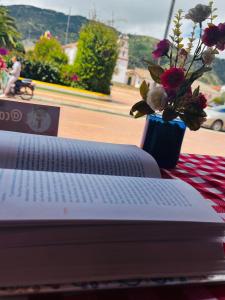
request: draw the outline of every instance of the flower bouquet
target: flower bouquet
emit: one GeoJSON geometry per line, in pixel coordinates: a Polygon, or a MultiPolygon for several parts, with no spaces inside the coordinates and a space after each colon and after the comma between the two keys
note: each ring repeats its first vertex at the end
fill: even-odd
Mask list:
{"type": "Polygon", "coordinates": [[[184,15],[183,11],[179,10],[176,15],[173,22],[174,26],[170,40],[164,39],[157,44],[156,48],[152,53],[154,59],[160,60],[161,57],[165,57],[166,63],[165,68],[151,61],[147,61],[149,71],[155,83],[152,87],[144,81],[140,88],[140,92],[142,99],[132,107],[130,114],[137,118],[146,115],[151,115],[158,111],[162,113],[163,120],[167,122],[179,117],[191,130],[198,130],[205,120],[206,116],[204,109],[207,105],[207,101],[204,95],[200,91],[200,86],[193,90],[192,89],[193,82],[212,69],[211,66],[216,54],[225,49],[225,23],[221,23],[217,25],[214,24],[216,17],[215,13],[217,9],[213,7],[212,1],[207,5],[200,4],[189,10],[188,14],[184,15]],[[192,31],[189,36],[187,46],[184,46],[184,41],[181,30],[183,19],[189,19],[193,22],[192,31]],[[205,21],[206,26],[202,26],[205,21]]]}

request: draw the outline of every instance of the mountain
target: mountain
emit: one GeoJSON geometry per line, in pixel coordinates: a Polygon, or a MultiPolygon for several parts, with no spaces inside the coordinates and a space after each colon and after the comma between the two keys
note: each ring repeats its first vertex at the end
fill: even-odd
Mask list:
{"type": "MultiPolygon", "coordinates": [[[[37,7],[26,5],[11,5],[7,6],[10,15],[15,18],[18,30],[22,33],[22,37],[25,41],[27,39],[35,41],[46,31],[48,30],[55,36],[63,43],[65,42],[66,30],[67,26],[68,16],[62,13],[51,10],[43,9],[37,7]]],[[[77,40],[78,36],[81,26],[89,20],[87,18],[80,16],[71,16],[70,23],[69,33],[69,37],[68,42],[73,42],[71,41],[77,40]]]]}
{"type": "MultiPolygon", "coordinates": [[[[23,40],[32,41],[36,41],[47,29],[63,43],[65,42],[65,35],[67,26],[68,16],[63,13],[57,12],[53,10],[49,10],[27,5],[11,5],[7,7],[11,16],[15,18],[18,29],[22,34],[23,40]]],[[[129,68],[146,68],[146,65],[143,59],[151,60],[151,54],[157,42],[157,39],[147,36],[135,35],[129,34],[129,68]]],[[[213,66],[213,71],[204,76],[203,81],[207,83],[216,85],[225,84],[225,59],[219,59],[217,58],[213,66]]],[[[71,16],[70,23],[68,42],[73,42],[77,40],[82,25],[88,22],[87,18],[80,16],[71,16]]]]}

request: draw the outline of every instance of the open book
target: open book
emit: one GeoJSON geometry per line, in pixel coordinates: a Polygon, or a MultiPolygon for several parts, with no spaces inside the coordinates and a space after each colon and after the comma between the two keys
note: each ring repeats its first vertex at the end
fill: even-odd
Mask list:
{"type": "Polygon", "coordinates": [[[161,179],[159,167],[151,156],[135,146],[99,143],[7,132],[1,131],[0,136],[0,252],[0,286],[60,283],[153,277],[186,276],[224,273],[224,256],[222,242],[225,227],[224,223],[197,191],[189,185],[181,181],[161,179]]]}

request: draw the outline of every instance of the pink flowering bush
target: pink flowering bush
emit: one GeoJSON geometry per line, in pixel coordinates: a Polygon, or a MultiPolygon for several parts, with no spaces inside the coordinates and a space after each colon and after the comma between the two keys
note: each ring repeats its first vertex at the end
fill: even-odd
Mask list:
{"type": "Polygon", "coordinates": [[[174,27],[170,36],[170,40],[166,39],[160,41],[152,53],[153,60],[163,57],[167,58],[167,67],[163,68],[158,64],[148,61],[148,68],[152,78],[156,84],[152,87],[144,81],[140,88],[142,99],[131,108],[130,114],[137,118],[148,114],[152,114],[161,110],[164,121],[169,121],[179,117],[182,119],[191,130],[198,130],[203,122],[206,120],[206,114],[204,110],[207,105],[207,100],[198,87],[192,92],[192,84],[206,72],[211,71],[211,65],[216,55],[221,51],[225,50],[225,23],[215,24],[216,17],[215,12],[217,9],[213,7],[213,1],[209,1],[209,5],[198,4],[185,15],[182,10],[179,10],[174,19],[174,27]],[[188,39],[187,45],[184,45],[181,28],[183,19],[190,19],[193,23],[193,28],[188,39]],[[196,38],[196,29],[201,33],[196,38]],[[195,64],[200,61],[201,65],[195,64]]]}
{"type": "Polygon", "coordinates": [[[0,54],[1,56],[5,56],[9,54],[9,53],[8,49],[4,48],[0,48],[0,54]]]}
{"type": "Polygon", "coordinates": [[[75,82],[79,81],[79,76],[78,78],[77,74],[73,74],[71,77],[71,81],[75,82]]]}

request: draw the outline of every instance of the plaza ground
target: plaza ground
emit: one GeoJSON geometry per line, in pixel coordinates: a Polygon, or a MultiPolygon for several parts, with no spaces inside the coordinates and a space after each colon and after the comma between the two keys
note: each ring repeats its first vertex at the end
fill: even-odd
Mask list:
{"type": "MultiPolygon", "coordinates": [[[[103,141],[108,142],[140,145],[141,138],[145,123],[145,118],[134,119],[129,116],[129,112],[130,108],[136,101],[140,100],[139,91],[133,88],[116,86],[112,87],[111,101],[92,99],[89,96],[72,94],[63,90],[51,91],[46,87],[37,88],[35,92],[34,103],[45,104],[60,106],[61,110],[59,132],[59,136],[64,137],[81,139],[86,140],[103,141]]],[[[191,153],[217,155],[225,156],[225,132],[217,132],[210,130],[201,128],[198,132],[192,132],[188,129],[186,132],[182,148],[182,152],[191,153]]]]}

